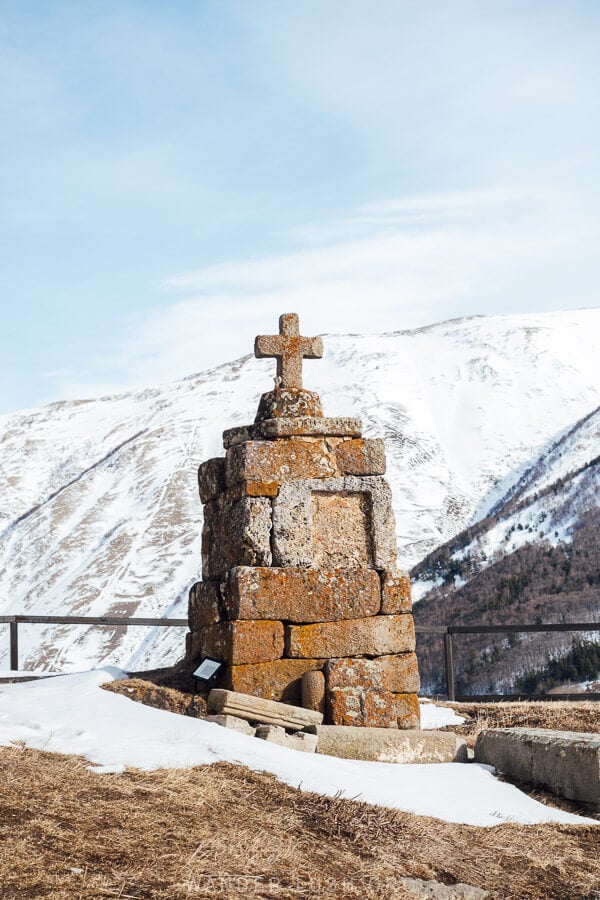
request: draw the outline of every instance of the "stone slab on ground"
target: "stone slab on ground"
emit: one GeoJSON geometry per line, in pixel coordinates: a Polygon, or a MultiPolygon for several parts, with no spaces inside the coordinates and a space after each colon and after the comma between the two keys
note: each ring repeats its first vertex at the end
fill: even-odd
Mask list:
{"type": "Polygon", "coordinates": [[[208,712],[233,715],[249,721],[282,726],[291,730],[299,730],[318,725],[322,722],[323,715],[317,711],[309,710],[271,700],[267,700],[254,696],[215,688],[210,693],[208,699],[208,712]]]}
{"type": "Polygon", "coordinates": [[[475,761],[491,765],[510,777],[521,782],[544,787],[561,797],[600,808],[600,735],[542,729],[508,728],[484,730],[478,737],[475,749],[475,761]]]}
{"type": "Polygon", "coordinates": [[[306,729],[316,734],[318,739],[318,753],[348,759],[355,759],[393,763],[434,763],[467,762],[467,749],[465,741],[450,732],[373,728],[356,726],[316,725],[306,729]]]}
{"type": "Polygon", "coordinates": [[[242,718],[226,714],[215,714],[206,716],[206,721],[215,723],[222,726],[251,736],[255,736],[255,728],[249,724],[249,722],[242,718]]]}
{"type": "Polygon", "coordinates": [[[293,734],[286,733],[285,728],[275,725],[258,725],[256,729],[256,737],[287,748],[312,753],[316,752],[318,740],[316,735],[305,732],[297,732],[293,734]]]}
{"type": "Polygon", "coordinates": [[[430,898],[430,900],[483,900],[489,896],[488,892],[480,888],[468,884],[460,883],[446,885],[440,882],[407,877],[398,879],[403,887],[412,895],[422,898],[430,898]]]}

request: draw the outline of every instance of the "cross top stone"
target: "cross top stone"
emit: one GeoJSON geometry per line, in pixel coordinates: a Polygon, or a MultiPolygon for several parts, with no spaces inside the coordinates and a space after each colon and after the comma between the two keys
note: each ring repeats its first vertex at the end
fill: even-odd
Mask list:
{"type": "Polygon", "coordinates": [[[277,358],[277,386],[282,388],[302,389],[302,367],[303,359],[317,359],[323,356],[323,348],[322,339],[318,337],[307,338],[300,335],[299,330],[299,316],[293,312],[279,316],[279,334],[256,336],[255,341],[254,353],[256,358],[277,358]]]}

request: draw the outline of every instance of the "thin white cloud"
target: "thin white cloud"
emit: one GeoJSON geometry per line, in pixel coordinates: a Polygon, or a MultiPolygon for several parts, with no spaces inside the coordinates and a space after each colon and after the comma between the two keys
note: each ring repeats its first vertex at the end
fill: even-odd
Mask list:
{"type": "MultiPolygon", "coordinates": [[[[252,335],[275,327],[277,314],[293,310],[300,314],[304,333],[395,331],[462,315],[525,312],[598,304],[600,298],[585,291],[598,278],[590,269],[597,225],[570,208],[568,197],[553,191],[495,188],[490,190],[416,196],[363,207],[345,219],[310,226],[293,234],[288,251],[255,259],[237,259],[170,276],[163,281],[163,307],[131,322],[111,360],[102,362],[102,384],[106,387],[107,365],[114,377],[114,388],[147,384],[182,377],[252,351],[252,335]]],[[[93,395],[95,378],[90,371],[91,380],[65,381],[65,390],[93,395]]]]}

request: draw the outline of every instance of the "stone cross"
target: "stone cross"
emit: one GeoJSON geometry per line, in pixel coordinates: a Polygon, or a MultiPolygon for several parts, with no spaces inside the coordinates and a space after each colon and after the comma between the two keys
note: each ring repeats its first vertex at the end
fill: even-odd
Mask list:
{"type": "Polygon", "coordinates": [[[306,338],[299,334],[299,316],[293,312],[279,316],[279,335],[256,336],[254,352],[256,358],[277,358],[277,387],[302,389],[302,358],[313,359],[321,358],[323,354],[323,346],[321,337],[306,338]]]}

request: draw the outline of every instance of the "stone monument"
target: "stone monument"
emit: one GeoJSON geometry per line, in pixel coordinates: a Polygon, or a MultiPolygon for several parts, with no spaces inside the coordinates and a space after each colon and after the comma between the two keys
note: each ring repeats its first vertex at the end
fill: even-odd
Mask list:
{"type": "Polygon", "coordinates": [[[202,579],[190,590],[186,662],[191,666],[207,655],[225,662],[218,687],[322,710],[328,724],[413,729],[419,727],[418,676],[409,577],[397,567],[397,550],[390,488],[385,479],[385,449],[382,439],[363,439],[360,419],[324,417],[319,395],[302,387],[302,359],[319,359],[323,352],[321,339],[300,336],[297,314],[281,315],[278,335],[256,337],[255,357],[277,359],[276,388],[262,395],[254,424],[224,431],[225,457],[210,459],[199,467],[199,490],[205,513],[202,540],[202,579]]]}

